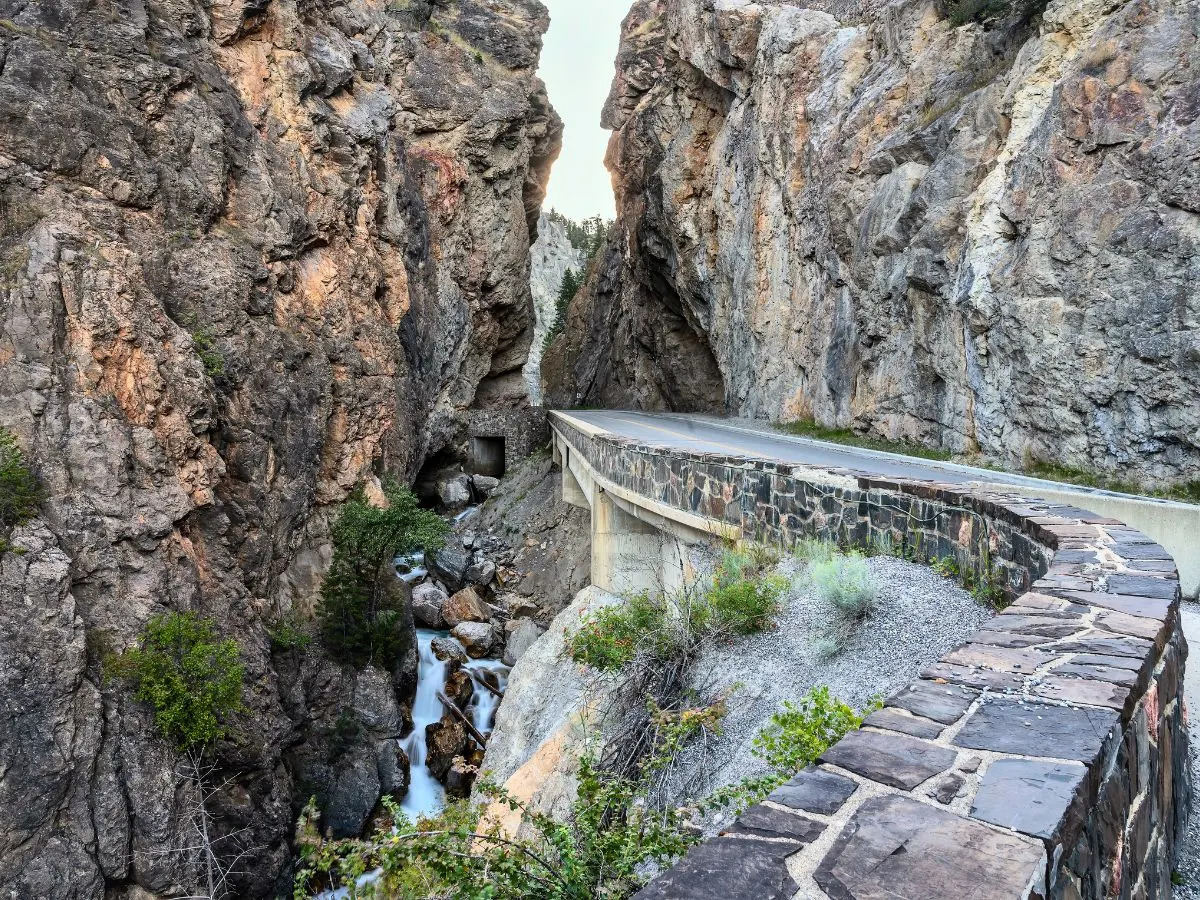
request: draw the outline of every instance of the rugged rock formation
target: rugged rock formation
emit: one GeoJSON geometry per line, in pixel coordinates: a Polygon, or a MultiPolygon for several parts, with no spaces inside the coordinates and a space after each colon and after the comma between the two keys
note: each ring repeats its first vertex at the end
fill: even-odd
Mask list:
{"type": "Polygon", "coordinates": [[[1034,456],[1157,481],[1196,476],[1200,469],[1200,294],[1195,260],[1200,249],[1198,7],[1188,0],[1053,0],[1035,22],[954,27],[936,0],[722,2],[718,0],[638,0],[628,18],[605,123],[615,130],[607,159],[618,186],[619,225],[605,257],[571,311],[567,330],[544,365],[551,402],[722,410],[746,416],[805,417],[1016,462],[1034,456]]]}
{"type": "Polygon", "coordinates": [[[536,325],[524,373],[531,404],[541,405],[543,398],[541,368],[546,335],[555,324],[558,298],[564,276],[569,268],[582,276],[587,264],[586,253],[572,246],[565,225],[543,213],[539,220],[536,241],[531,249],[531,290],[535,307],[536,325]]]}
{"type": "MultiPolygon", "coordinates": [[[[362,685],[316,668],[279,682],[263,625],[292,607],[308,608],[325,563],[328,512],[360,481],[384,470],[410,479],[433,452],[458,444],[471,409],[524,403],[523,366],[533,330],[528,249],[561,128],[535,72],[547,15],[538,0],[353,1],[237,0],[106,3],[8,2],[0,13],[0,425],[14,430],[48,487],[43,523],[16,536],[29,553],[0,559],[0,689],[7,717],[0,758],[0,894],[76,898],[165,896],[197,892],[191,854],[164,852],[193,844],[171,752],[153,733],[147,715],[99,677],[100,656],[130,646],[151,614],[197,609],[240,643],[247,668],[247,713],[236,741],[220,747],[213,812],[251,853],[239,861],[233,896],[268,897],[287,876],[287,842],[299,793],[284,754],[361,694],[362,685]]],[[[361,761],[365,782],[395,782],[373,744],[361,761]]],[[[394,729],[390,718],[365,728],[373,743],[394,729]]],[[[346,785],[361,806],[362,785],[346,785]]]]}

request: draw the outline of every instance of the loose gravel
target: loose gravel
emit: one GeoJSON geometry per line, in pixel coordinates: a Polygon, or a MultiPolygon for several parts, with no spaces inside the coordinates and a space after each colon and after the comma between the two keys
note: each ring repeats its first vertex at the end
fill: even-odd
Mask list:
{"type": "MultiPolygon", "coordinates": [[[[668,791],[673,801],[699,797],[746,777],[764,774],[767,768],[752,753],[752,741],[786,700],[797,701],[816,685],[827,685],[834,696],[861,710],[875,697],[884,698],[902,687],[995,614],[957,585],[926,567],[890,557],[871,557],[866,563],[879,588],[878,610],[859,625],[841,654],[830,660],[821,660],[812,645],[828,614],[804,577],[805,563],[788,558],[777,569],[792,582],[775,629],[704,650],[696,663],[692,685],[698,696],[715,696],[729,691],[728,710],[720,736],[692,744],[680,759],[668,791]]],[[[727,816],[705,823],[708,832],[725,826],[727,816]]]]}

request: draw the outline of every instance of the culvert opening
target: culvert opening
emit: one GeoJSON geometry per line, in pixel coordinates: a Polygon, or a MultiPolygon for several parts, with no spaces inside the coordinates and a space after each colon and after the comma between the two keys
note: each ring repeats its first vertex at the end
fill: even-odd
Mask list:
{"type": "Polygon", "coordinates": [[[503,477],[505,470],[505,439],[501,437],[472,437],[470,441],[470,463],[473,473],[498,478],[503,477]]]}

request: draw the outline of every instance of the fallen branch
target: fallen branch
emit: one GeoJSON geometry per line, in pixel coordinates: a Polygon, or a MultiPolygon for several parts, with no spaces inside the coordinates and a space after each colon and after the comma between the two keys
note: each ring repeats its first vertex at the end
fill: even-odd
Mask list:
{"type": "Polygon", "coordinates": [[[458,718],[479,744],[481,748],[486,748],[487,744],[487,739],[477,729],[461,709],[442,692],[438,691],[436,695],[440,702],[453,714],[458,718]]]}

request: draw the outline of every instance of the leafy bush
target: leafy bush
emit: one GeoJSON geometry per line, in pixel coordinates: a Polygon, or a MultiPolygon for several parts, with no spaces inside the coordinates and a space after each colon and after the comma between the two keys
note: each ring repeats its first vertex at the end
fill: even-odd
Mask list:
{"type": "Polygon", "coordinates": [[[138,646],[108,660],[105,672],[129,682],[137,701],[149,703],[154,708],[155,722],[161,734],[181,749],[202,748],[228,735],[227,717],[241,709],[243,667],[240,662],[240,651],[235,641],[218,639],[212,622],[192,613],[172,613],[153,618],[145,627],[138,646]]]}
{"type": "Polygon", "coordinates": [[[668,597],[656,597],[643,593],[585,616],[578,629],[567,637],[567,650],[575,661],[602,672],[618,672],[640,656],[650,660],[664,660],[676,654],[687,654],[705,639],[757,633],[770,627],[788,583],[784,578],[755,575],[757,565],[749,555],[727,552],[718,567],[712,584],[687,590],[668,597]]]}
{"type": "Polygon", "coordinates": [[[388,508],[374,508],[358,493],[345,503],[332,530],[333,559],[322,585],[318,614],[323,642],[335,659],[351,665],[362,666],[373,662],[390,666],[407,647],[408,636],[401,626],[402,609],[395,588],[396,579],[392,563],[396,556],[441,547],[449,526],[434,513],[420,508],[415,494],[393,481],[384,486],[388,508]]]}
{"type": "Polygon", "coordinates": [[[881,705],[875,700],[861,714],[833,695],[827,686],[818,686],[810,691],[797,703],[785,701],[782,710],[774,713],[769,724],[754,737],[752,752],[770,767],[768,774],[743,779],[738,783],[715,792],[704,805],[711,810],[731,806],[740,811],[761,800],[774,789],[811,764],[849,732],[861,726],[863,719],[881,705]]]}
{"type": "Polygon", "coordinates": [[[820,755],[849,732],[860,727],[864,716],[839,699],[832,696],[828,687],[820,686],[813,689],[797,703],[784,701],[783,709],[772,716],[771,724],[757,735],[753,742],[753,752],[775,770],[789,778],[817,760],[820,755]]]}
{"type": "Polygon", "coordinates": [[[211,331],[207,329],[199,329],[192,333],[193,345],[208,375],[214,378],[224,375],[226,371],[226,362],[224,356],[217,347],[211,331]]]}
{"type": "Polygon", "coordinates": [[[958,577],[959,573],[959,568],[957,562],[953,556],[948,556],[934,560],[931,564],[931,569],[939,576],[952,579],[958,577]]]}
{"type": "Polygon", "coordinates": [[[669,716],[653,709],[660,727],[656,744],[631,779],[608,775],[591,755],[579,760],[577,796],[566,823],[533,811],[500,787],[481,782],[479,793],[520,813],[528,838],[511,838],[501,833],[498,825],[483,820],[480,807],[466,802],[449,805],[440,815],[411,822],[389,797],[382,800],[391,820],[371,839],[325,842],[320,839],[315,804],[311,802],[302,815],[298,830],[300,857],[294,896],[303,899],[317,892],[353,884],[365,876],[376,878],[373,896],[380,898],[436,897],[457,900],[625,900],[646,882],[647,863],[669,864],[697,840],[685,828],[680,810],[656,811],[649,799],[652,784],[687,738],[707,720],[704,716],[669,716]]]}
{"type": "Polygon", "coordinates": [[[708,592],[707,599],[717,625],[739,635],[749,635],[763,631],[770,626],[779,610],[780,599],[787,587],[787,581],[780,577],[765,577],[757,579],[732,581],[724,586],[718,585],[708,592]]]}
{"type": "Polygon", "coordinates": [[[312,637],[297,617],[293,614],[283,618],[275,625],[267,630],[272,650],[276,652],[303,652],[311,645],[312,637]]]}
{"type": "Polygon", "coordinates": [[[28,521],[36,515],[38,503],[44,498],[41,485],[28,466],[14,435],[6,429],[0,428],[0,555],[13,549],[6,537],[11,529],[28,521]]]}

